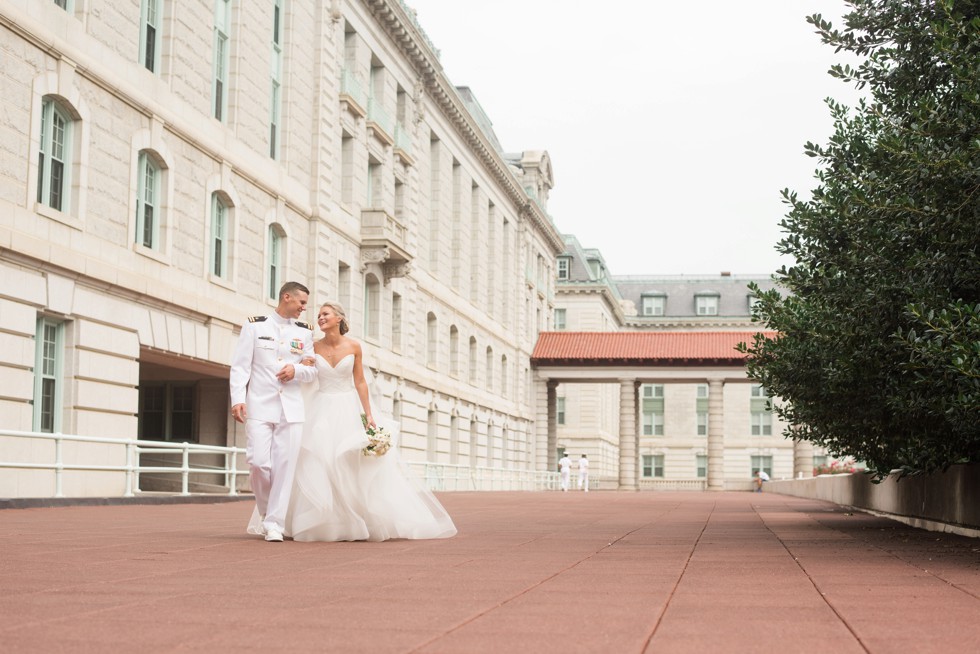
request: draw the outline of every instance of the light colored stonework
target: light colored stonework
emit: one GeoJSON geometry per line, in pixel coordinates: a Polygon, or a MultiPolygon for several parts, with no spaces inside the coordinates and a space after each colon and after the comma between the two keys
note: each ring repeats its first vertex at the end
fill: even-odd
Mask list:
{"type": "MultiPolygon", "coordinates": [[[[285,2],[282,110],[279,157],[269,153],[271,3],[233,2],[227,112],[222,122],[212,117],[213,3],[166,3],[160,33],[161,69],[153,74],[138,61],[140,3],[75,2],[73,13],[37,0],[0,0],[2,142],[0,161],[0,345],[0,420],[10,429],[33,430],[36,320],[44,317],[64,326],[58,394],[62,432],[130,439],[141,434],[140,388],[158,385],[194,384],[195,432],[170,435],[173,439],[244,445],[244,434],[228,417],[227,373],[238,327],[248,315],[269,313],[269,228],[283,236],[279,281],[302,280],[311,288],[312,303],[340,299],[347,307],[353,334],[364,342],[367,362],[376,372],[388,407],[402,415],[404,451],[408,459],[527,469],[536,467],[535,418],[529,359],[540,324],[554,309],[553,268],[562,240],[539,204],[530,201],[512,167],[496,149],[442,71],[430,44],[397,0],[327,3],[285,2]],[[38,200],[41,105],[51,98],[70,116],[67,204],[61,212],[38,200]],[[149,152],[160,171],[157,216],[162,222],[157,246],[147,249],[135,237],[140,152],[149,152]],[[227,273],[216,278],[211,262],[212,192],[228,204],[227,273]],[[389,232],[368,252],[362,219],[370,214],[391,217],[389,232]],[[364,95],[361,115],[342,93],[344,76],[357,82],[364,95]],[[526,271],[528,263],[545,262],[539,276],[526,271]]],[[[49,473],[4,471],[0,496],[50,495],[49,473]]],[[[95,481],[66,476],[65,494],[117,494],[123,482],[115,473],[95,481]]],[[[21,455],[40,460],[49,455],[0,438],[0,460],[21,455]]],[[[77,458],[116,459],[105,447],[79,446],[77,458]]]]}

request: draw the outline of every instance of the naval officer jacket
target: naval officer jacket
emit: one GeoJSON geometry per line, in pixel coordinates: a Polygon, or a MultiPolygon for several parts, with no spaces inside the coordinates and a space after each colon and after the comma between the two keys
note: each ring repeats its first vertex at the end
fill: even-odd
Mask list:
{"type": "Polygon", "coordinates": [[[269,422],[278,422],[284,417],[287,422],[304,422],[305,414],[300,384],[313,381],[316,377],[316,368],[299,363],[306,357],[314,358],[312,326],[305,322],[283,318],[274,312],[268,316],[251,317],[243,327],[233,355],[229,382],[232,406],[242,403],[246,404],[247,418],[269,422]],[[290,382],[281,383],[276,376],[285,364],[294,364],[295,376],[290,382]]]}

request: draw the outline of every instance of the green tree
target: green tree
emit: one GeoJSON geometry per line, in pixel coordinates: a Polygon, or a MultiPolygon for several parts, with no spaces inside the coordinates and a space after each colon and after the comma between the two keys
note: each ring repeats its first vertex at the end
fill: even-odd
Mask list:
{"type": "Polygon", "coordinates": [[[839,455],[852,455],[865,461],[879,479],[895,468],[907,474],[941,470],[956,462],[980,462],[980,95],[980,0],[849,0],[842,31],[816,14],[808,18],[825,44],[858,56],[859,65],[833,66],[831,74],[864,90],[865,97],[852,109],[827,99],[835,127],[827,145],[806,144],[804,153],[818,160],[817,185],[808,200],[787,189],[782,193],[789,212],[781,223],[785,235],[776,250],[793,256],[797,264],[778,270],[775,276],[784,290],[758,291],[755,318],[779,334],[773,338],[758,337],[741,349],[749,354],[748,373],[786,403],[775,408],[788,425],[787,436],[814,442],[839,455]]]}

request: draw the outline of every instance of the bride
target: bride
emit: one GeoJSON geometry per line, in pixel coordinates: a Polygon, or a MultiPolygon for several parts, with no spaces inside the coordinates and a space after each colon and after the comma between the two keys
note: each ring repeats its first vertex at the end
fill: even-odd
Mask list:
{"type": "Polygon", "coordinates": [[[284,533],[297,541],[338,541],[447,538],[456,534],[456,529],[449,515],[438,501],[409,470],[401,459],[397,445],[398,425],[386,420],[376,423],[372,411],[369,387],[363,369],[360,343],[344,335],[349,328],[344,310],[339,304],[327,302],[321,307],[316,322],[325,336],[314,343],[317,389],[306,396],[306,418],[284,533]],[[392,448],[382,456],[365,456],[361,451],[368,443],[364,425],[381,426],[392,434],[392,448]]]}

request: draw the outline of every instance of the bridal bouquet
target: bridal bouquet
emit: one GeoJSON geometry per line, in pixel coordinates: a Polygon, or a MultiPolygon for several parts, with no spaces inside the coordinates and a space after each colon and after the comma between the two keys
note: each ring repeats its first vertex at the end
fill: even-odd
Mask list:
{"type": "Polygon", "coordinates": [[[369,443],[361,451],[363,455],[377,457],[382,456],[391,448],[391,436],[389,432],[382,427],[376,426],[366,426],[365,430],[369,443]]]}

